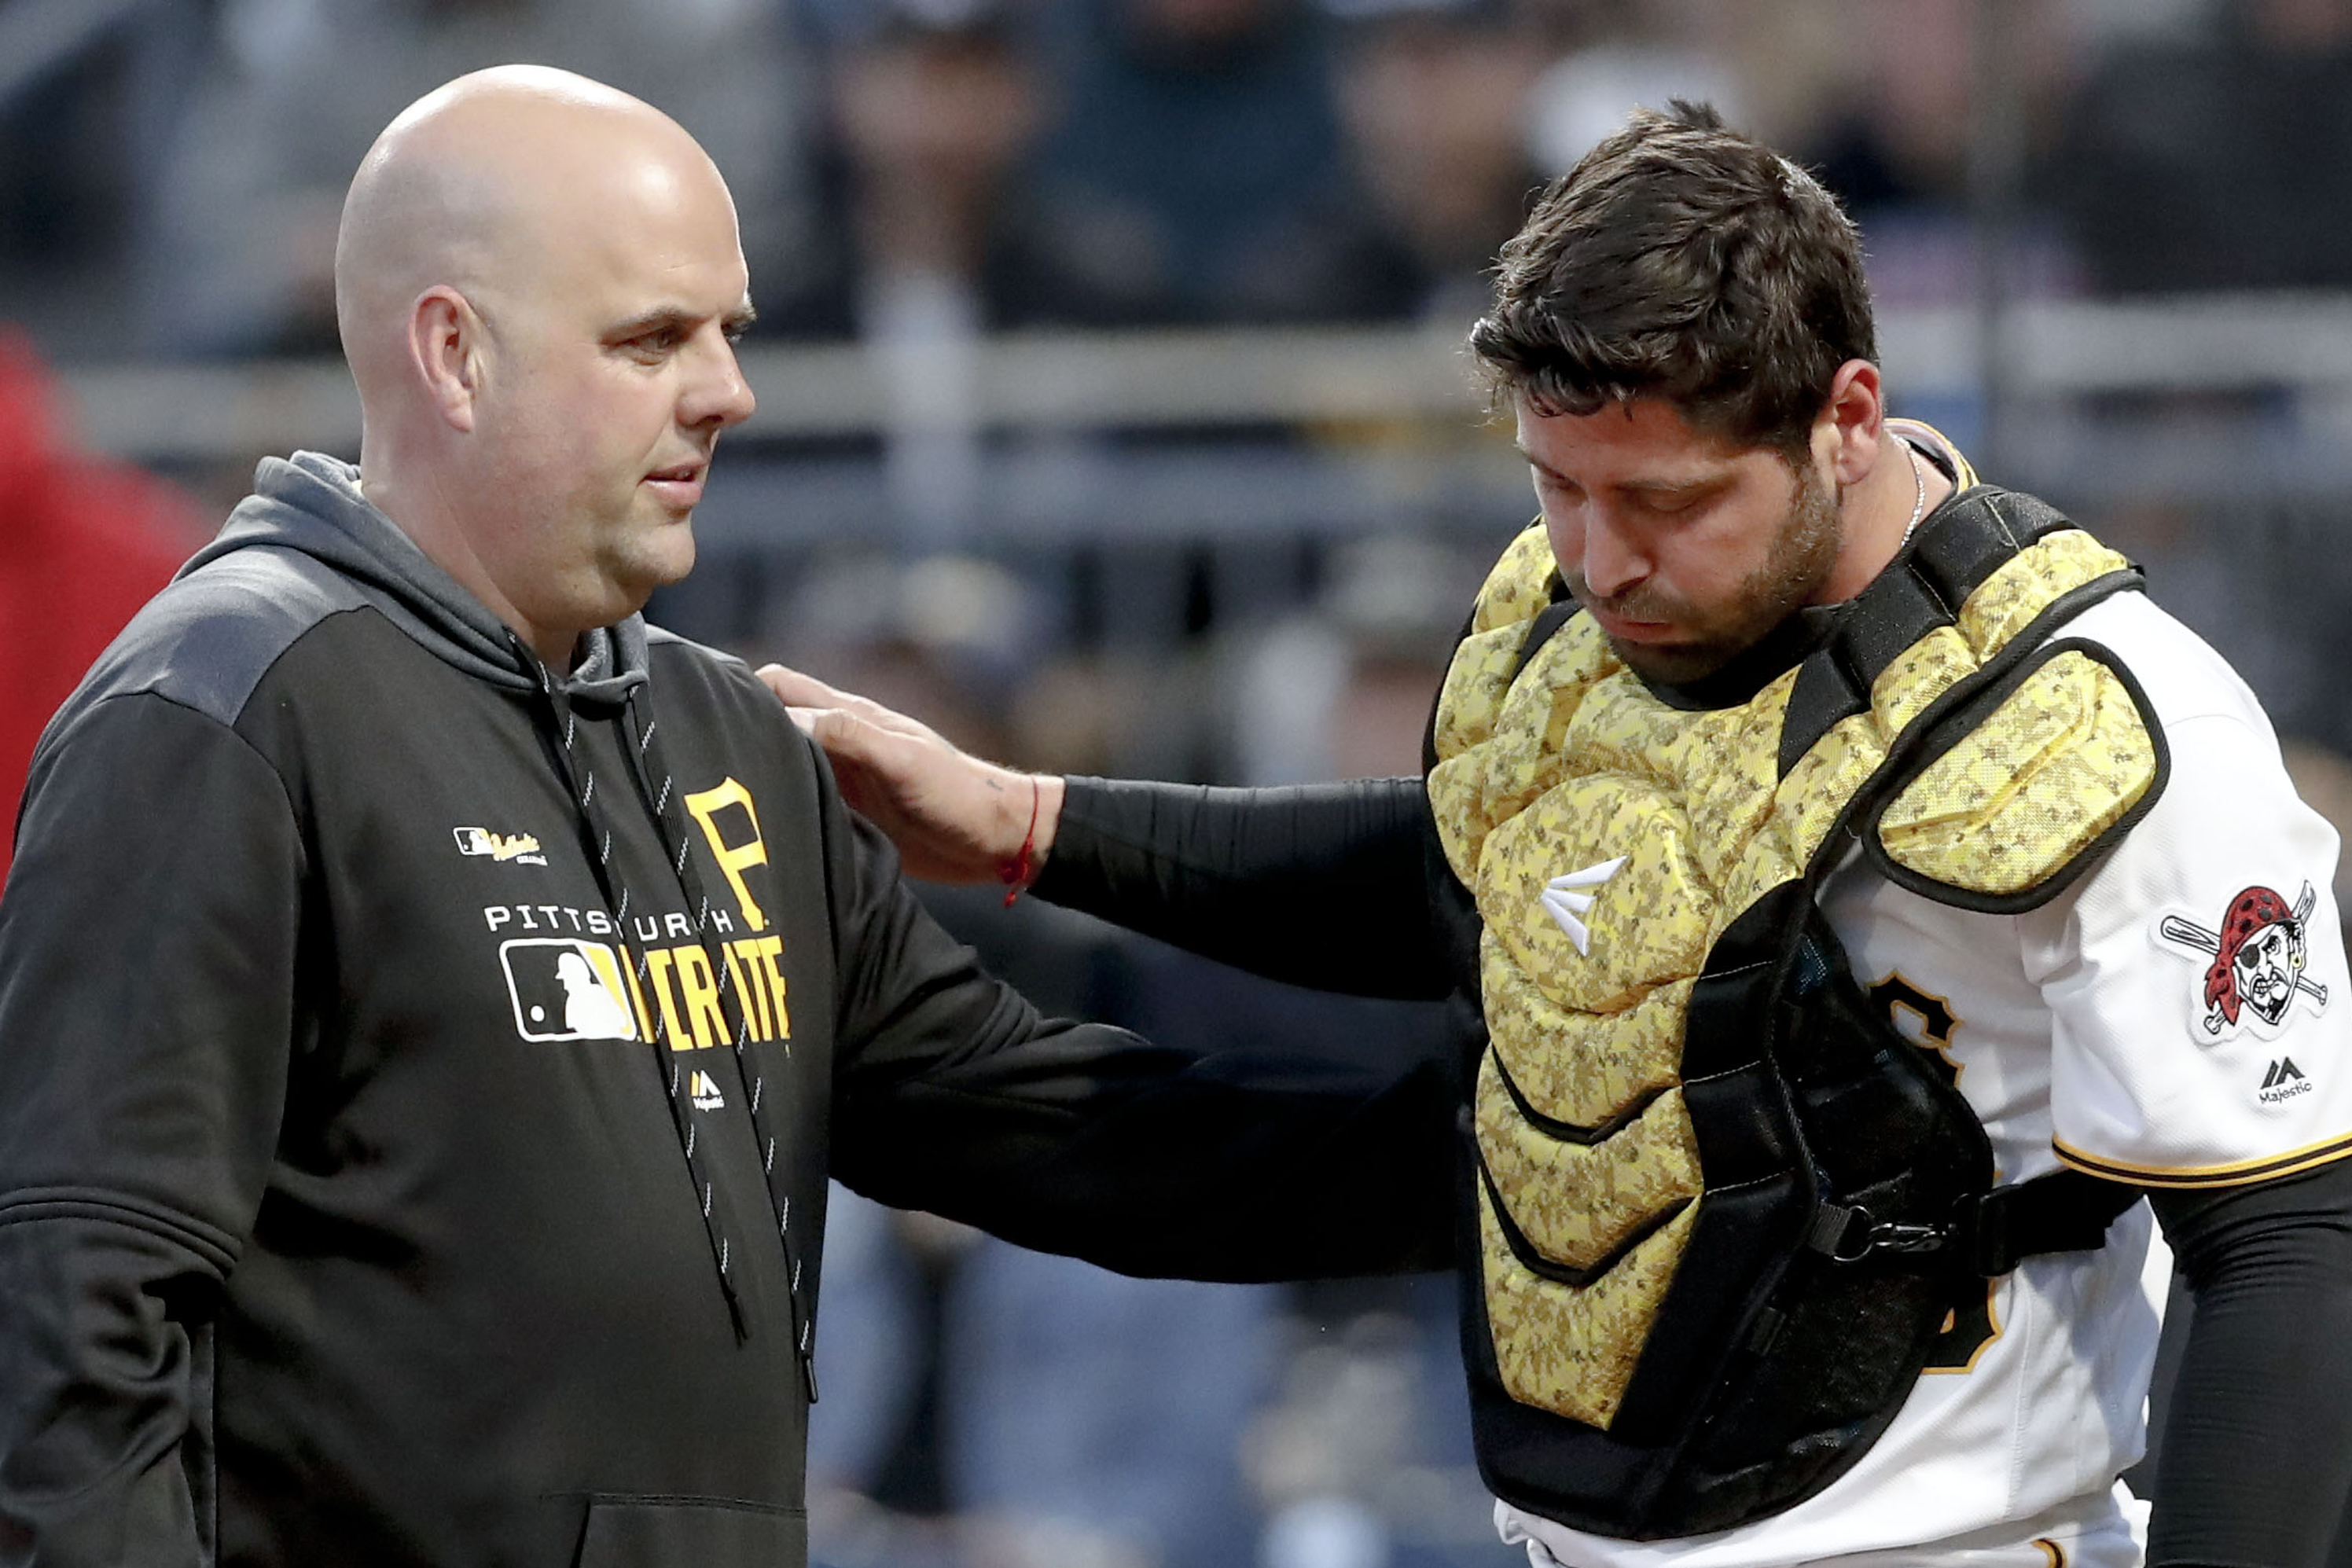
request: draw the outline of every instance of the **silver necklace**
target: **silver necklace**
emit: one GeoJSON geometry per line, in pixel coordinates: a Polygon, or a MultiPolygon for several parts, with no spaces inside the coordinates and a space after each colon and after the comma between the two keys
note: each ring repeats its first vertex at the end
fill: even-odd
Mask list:
{"type": "Polygon", "coordinates": [[[1906,528],[1898,544],[1898,551],[1908,543],[1924,516],[1925,497],[1924,476],[1921,470],[1917,453],[1906,440],[1902,444],[1909,459],[1915,480],[1915,504],[1906,528]]]}

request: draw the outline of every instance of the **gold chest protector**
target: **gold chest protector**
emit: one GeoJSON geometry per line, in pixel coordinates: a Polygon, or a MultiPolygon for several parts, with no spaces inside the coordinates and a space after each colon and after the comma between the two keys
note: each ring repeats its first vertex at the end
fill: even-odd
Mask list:
{"type": "Polygon", "coordinates": [[[1889,877],[1948,904],[1984,909],[2026,908],[2053,894],[2152,800],[2164,772],[2162,745],[2129,678],[2094,643],[2044,643],[2045,628],[2137,578],[2123,559],[2044,508],[2029,517],[2011,493],[1971,488],[1947,506],[1853,609],[1848,629],[1736,706],[1689,709],[1655,692],[1617,658],[1589,616],[1573,615],[1528,656],[1530,631],[1559,595],[1554,560],[1540,524],[1518,535],[1490,574],[1441,692],[1427,790],[1446,856],[1480,915],[1481,994],[1491,1043],[1478,1065],[1474,1117],[1484,1312],[1503,1388],[1512,1400],[1605,1431],[1617,1418],[1711,1192],[1709,1169],[1683,1094],[1685,1010],[1717,939],[1763,895],[1859,851],[1889,877]]]}

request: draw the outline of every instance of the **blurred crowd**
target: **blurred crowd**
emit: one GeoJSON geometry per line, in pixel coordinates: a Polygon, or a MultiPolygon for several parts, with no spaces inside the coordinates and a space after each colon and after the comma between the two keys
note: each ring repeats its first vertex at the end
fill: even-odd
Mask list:
{"type": "MultiPolygon", "coordinates": [[[[951,514],[973,494],[974,435],[956,424],[973,341],[1004,329],[1412,322],[1456,334],[1482,308],[1485,270],[1530,199],[1636,103],[1702,97],[1818,170],[1862,220],[1882,305],[1962,303],[1975,287],[1973,217],[2000,202],[2015,239],[2009,286],[2044,298],[2352,285],[2352,0],[19,0],[1,11],[0,120],[0,314],[31,340],[0,339],[0,608],[58,668],[24,699],[0,773],[12,792],[40,721],[96,649],[195,538],[197,507],[74,451],[32,348],[60,362],[331,353],[333,232],[344,183],[375,131],[420,92],[472,67],[515,58],[574,68],[667,108],[709,148],[736,193],[763,337],[863,339],[886,364],[908,427],[880,444],[902,514],[951,514]],[[2005,60],[2019,159],[2008,189],[1988,188],[1978,76],[1987,47],[2005,60]]],[[[835,1568],[1424,1568],[1500,1563],[1470,1463],[1445,1281],[1254,1290],[1134,1282],[840,1197],[829,1240],[812,1481],[817,1555],[835,1568]]],[[[682,631],[792,662],[918,714],[979,751],[1028,767],[1264,783],[1417,770],[1422,721],[1490,547],[1408,532],[944,552],[856,547],[724,559],[656,609],[682,631]]],[[[1176,1040],[1279,1039],[1307,1051],[1411,1054],[1445,1038],[1437,1014],[1313,997],[1205,964],[1043,905],[936,891],[939,916],[1049,1010],[1084,1012],[1176,1040]]],[[[2315,752],[2306,762],[2352,810],[2352,771],[2315,752]]]]}
{"type": "MultiPolygon", "coordinates": [[[[1820,170],[1866,223],[1881,298],[1898,304],[1967,292],[1973,0],[47,0],[16,10],[88,18],[23,37],[29,54],[0,72],[0,300],[64,356],[241,356],[331,348],[331,243],[342,185],[375,130],[420,90],[477,64],[516,57],[572,67],[669,107],[709,148],[736,192],[765,331],[916,343],[1006,326],[1466,319],[1477,310],[1483,269],[1539,181],[1563,170],[1633,102],[1702,96],[1820,170]]],[[[2343,285],[2352,274],[2341,150],[2352,127],[2352,7],[2338,0],[2040,0],[2006,6],[1998,47],[2018,77],[2030,286],[2047,291],[2343,285]]]]}

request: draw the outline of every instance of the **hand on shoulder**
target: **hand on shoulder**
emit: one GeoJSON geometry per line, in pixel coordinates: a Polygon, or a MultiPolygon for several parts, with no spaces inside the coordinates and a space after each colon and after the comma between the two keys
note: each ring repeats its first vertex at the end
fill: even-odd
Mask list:
{"type": "Polygon", "coordinates": [[[964,883],[1001,881],[1003,867],[1018,860],[1024,841],[1031,846],[1031,870],[1042,863],[1053,840],[1064,795],[1061,778],[1019,772],[964,753],[919,721],[786,666],[772,664],[756,671],[795,723],[827,752],[845,800],[885,832],[898,846],[908,874],[927,880],[964,883]]]}

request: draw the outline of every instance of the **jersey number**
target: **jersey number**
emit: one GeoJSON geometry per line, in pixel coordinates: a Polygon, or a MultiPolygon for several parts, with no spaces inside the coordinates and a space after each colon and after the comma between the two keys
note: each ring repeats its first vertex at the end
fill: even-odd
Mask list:
{"type": "MultiPolygon", "coordinates": [[[[1948,1083],[1957,1086],[1961,1070],[1948,1053],[1951,1035],[1958,1023],[1945,999],[1926,993],[1897,973],[1868,988],[1871,1002],[1881,1009],[1892,1029],[1931,1052],[1937,1069],[1948,1083]],[[1916,1028],[1906,1029],[1904,1014],[1916,1028]]],[[[2000,1281],[1988,1280],[1983,1295],[1948,1314],[1945,1326],[1931,1348],[1924,1371],[1938,1373],[1965,1373],[2000,1330],[1993,1313],[1993,1296],[2000,1281]]]]}

